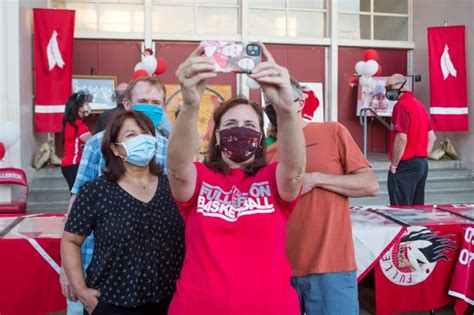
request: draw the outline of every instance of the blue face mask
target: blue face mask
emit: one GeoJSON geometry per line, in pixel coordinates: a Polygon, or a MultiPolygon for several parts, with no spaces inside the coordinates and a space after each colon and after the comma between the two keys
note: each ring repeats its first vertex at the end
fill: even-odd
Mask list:
{"type": "Polygon", "coordinates": [[[170,120],[167,114],[164,114],[162,122],[159,126],[156,126],[156,130],[163,136],[167,138],[168,138],[170,134],[172,129],[172,125],[170,120]]]}
{"type": "Polygon", "coordinates": [[[132,164],[139,166],[146,166],[156,154],[156,140],[154,136],[142,134],[135,137],[127,140],[123,142],[117,143],[123,146],[126,152],[126,157],[121,157],[126,161],[132,164]]]}
{"type": "Polygon", "coordinates": [[[162,123],[164,115],[165,115],[162,107],[161,106],[146,104],[133,104],[131,109],[138,111],[143,112],[147,117],[151,119],[155,127],[159,126],[162,123]]]}

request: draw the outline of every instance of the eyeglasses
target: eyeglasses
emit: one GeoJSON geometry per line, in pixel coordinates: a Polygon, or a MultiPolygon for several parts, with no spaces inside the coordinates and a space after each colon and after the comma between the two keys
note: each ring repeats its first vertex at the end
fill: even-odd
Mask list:
{"type": "Polygon", "coordinates": [[[407,81],[408,80],[406,80],[402,82],[398,82],[393,84],[389,84],[385,86],[386,91],[387,90],[391,90],[396,88],[394,87],[399,84],[401,84],[401,87],[400,85],[399,89],[403,88],[407,81]]]}

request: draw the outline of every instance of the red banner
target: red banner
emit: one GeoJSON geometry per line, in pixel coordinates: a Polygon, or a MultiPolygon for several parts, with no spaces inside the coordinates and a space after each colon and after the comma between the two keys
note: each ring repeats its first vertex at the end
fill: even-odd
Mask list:
{"type": "Polygon", "coordinates": [[[75,11],[69,10],[47,9],[33,9],[34,17],[34,52],[35,74],[35,123],[36,131],[41,132],[60,132],[62,128],[62,119],[66,102],[72,91],[72,70],[73,50],[75,11]]]}
{"type": "Polygon", "coordinates": [[[465,50],[465,26],[452,26],[448,27],[428,27],[429,68],[430,74],[430,112],[434,131],[468,131],[468,107],[465,50]]]}
{"type": "Polygon", "coordinates": [[[462,227],[458,225],[425,226],[410,226],[399,239],[381,258],[375,269],[375,280],[376,314],[381,315],[412,311],[427,311],[439,308],[453,301],[453,298],[448,295],[448,290],[455,265],[458,258],[460,244],[462,236],[462,227]]]}
{"type": "MultiPolygon", "coordinates": [[[[450,286],[449,294],[462,300],[474,306],[474,225],[466,225],[464,232],[464,236],[461,249],[459,255],[450,286]]],[[[459,303],[462,305],[465,303],[459,303]]]]}

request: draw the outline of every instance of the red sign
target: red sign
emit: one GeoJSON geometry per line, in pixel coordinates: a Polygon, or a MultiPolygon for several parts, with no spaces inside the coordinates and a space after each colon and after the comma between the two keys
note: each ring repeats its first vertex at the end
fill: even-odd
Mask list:
{"type": "Polygon", "coordinates": [[[69,10],[47,9],[33,9],[34,15],[34,51],[35,73],[35,123],[36,131],[41,132],[60,132],[62,128],[62,119],[66,102],[72,91],[72,69],[75,11],[69,10]]]}
{"type": "Polygon", "coordinates": [[[430,72],[430,112],[434,131],[468,131],[468,109],[467,86],[465,54],[465,26],[452,26],[448,27],[428,27],[429,68],[430,72]]]}

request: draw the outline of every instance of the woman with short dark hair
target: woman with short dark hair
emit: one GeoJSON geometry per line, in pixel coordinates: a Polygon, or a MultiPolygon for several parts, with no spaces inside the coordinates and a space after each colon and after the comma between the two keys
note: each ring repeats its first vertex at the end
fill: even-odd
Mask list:
{"type": "Polygon", "coordinates": [[[82,155],[82,148],[85,143],[92,135],[84,121],[90,112],[90,108],[88,104],[91,100],[91,95],[85,91],[80,91],[76,93],[73,93],[68,99],[66,104],[62,122],[62,132],[64,148],[64,154],[61,163],[61,171],[68,184],[69,190],[71,190],[75,180],[82,155]]]}
{"type": "Polygon", "coordinates": [[[180,65],[176,73],[181,85],[183,105],[170,137],[167,162],[171,189],[185,223],[186,254],[182,272],[177,283],[177,291],[170,306],[169,315],[294,315],[299,314],[298,296],[290,284],[291,270],[285,256],[285,224],[298,200],[305,168],[305,151],[303,135],[293,101],[288,71],[276,63],[263,45],[261,46],[267,60],[256,67],[250,76],[259,83],[266,98],[273,104],[278,114],[280,162],[267,165],[262,107],[244,97],[235,97],[221,104],[214,114],[214,127],[205,163],[193,162],[196,143],[196,126],[201,98],[208,79],[216,76],[213,59],[202,56],[203,47],[196,49],[186,61],[180,65]]]}
{"type": "Polygon", "coordinates": [[[105,162],[105,170],[103,175],[84,184],[72,208],[65,226],[61,247],[62,264],[75,293],[84,306],[87,313],[112,315],[129,314],[137,315],[148,314],[166,315],[181,267],[184,253],[183,222],[171,197],[167,177],[162,175],[162,169],[155,161],[156,142],[154,125],[150,119],[140,112],[132,110],[117,113],[113,116],[106,129],[101,149],[105,162]],[[80,249],[85,237],[92,232],[95,236],[93,258],[86,272],[86,280],[83,275],[80,249]]]}

